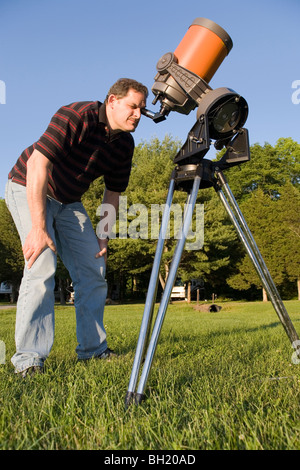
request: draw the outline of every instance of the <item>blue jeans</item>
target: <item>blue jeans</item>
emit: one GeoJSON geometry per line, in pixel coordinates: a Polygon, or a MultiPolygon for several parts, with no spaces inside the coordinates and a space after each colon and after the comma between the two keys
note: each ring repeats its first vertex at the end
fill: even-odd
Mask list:
{"type": "MultiPolygon", "coordinates": [[[[105,278],[105,261],[103,257],[94,258],[99,249],[98,242],[90,220],[81,202],[63,204],[47,196],[47,230],[56,245],[59,254],[72,279],[75,294],[76,330],[78,344],[76,351],[79,359],[86,359],[102,353],[107,347],[105,329],[103,323],[104,309],[107,291],[107,284],[105,278]]],[[[17,306],[15,338],[16,344],[16,352],[11,359],[18,373],[32,366],[42,366],[52,347],[54,339],[54,298],[55,276],[57,257],[51,249],[47,248],[40,255],[30,269],[24,266],[23,278],[21,283],[17,306]]],[[[6,187],[6,203],[11,213],[23,244],[31,228],[31,218],[26,195],[26,188],[9,180],[6,187]]]]}

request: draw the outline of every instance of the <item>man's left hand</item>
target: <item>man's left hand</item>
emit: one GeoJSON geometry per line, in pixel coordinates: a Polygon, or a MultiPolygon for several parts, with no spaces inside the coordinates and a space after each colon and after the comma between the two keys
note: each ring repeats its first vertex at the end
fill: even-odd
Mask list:
{"type": "Polygon", "coordinates": [[[95,256],[97,258],[104,256],[105,260],[105,263],[107,260],[107,254],[108,242],[108,238],[103,239],[99,239],[98,237],[99,251],[95,256]]]}

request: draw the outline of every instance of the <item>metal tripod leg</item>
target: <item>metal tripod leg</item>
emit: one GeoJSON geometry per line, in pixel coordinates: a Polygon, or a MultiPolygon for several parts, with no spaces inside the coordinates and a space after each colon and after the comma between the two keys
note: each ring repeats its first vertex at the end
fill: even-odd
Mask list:
{"type": "Polygon", "coordinates": [[[282,301],[275,285],[265,263],[259,250],[248,226],[238,205],[222,172],[217,172],[217,178],[223,189],[215,188],[238,234],[240,239],[245,247],[248,254],[257,272],[277,314],[291,342],[293,347],[300,358],[300,351],[298,348],[300,343],[298,335],[293,325],[282,301]]]}
{"type": "Polygon", "coordinates": [[[151,274],[145,305],[136,351],[135,357],[129,384],[125,400],[125,405],[128,406],[132,400],[134,396],[139,372],[143,358],[146,349],[150,331],[152,319],[158,284],[159,272],[166,233],[168,226],[175,185],[175,173],[173,172],[170,182],[165,208],[163,213],[160,231],[156,251],[151,274]]]}
{"type": "Polygon", "coordinates": [[[151,367],[157,344],[172,290],[180,261],[188,232],[192,219],[192,217],[201,180],[200,176],[196,176],[193,182],[193,186],[188,196],[185,214],[184,215],[184,219],[180,231],[179,237],[172,262],[159,308],[156,318],[148,348],[143,369],[135,398],[136,403],[139,404],[142,400],[144,396],[144,391],[146,383],[151,367]]]}

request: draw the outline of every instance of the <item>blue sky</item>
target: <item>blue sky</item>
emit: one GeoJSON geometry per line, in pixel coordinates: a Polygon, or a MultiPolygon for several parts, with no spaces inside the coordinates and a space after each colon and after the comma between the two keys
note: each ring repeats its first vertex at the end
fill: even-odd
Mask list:
{"type": "MultiPolygon", "coordinates": [[[[300,81],[299,52],[299,30],[300,0],[211,0],[207,2],[196,0],[153,0],[149,2],[138,0],[26,0],[0,0],[0,197],[4,197],[4,189],[8,173],[23,149],[35,142],[45,130],[52,115],[62,105],[81,100],[103,100],[110,85],[120,77],[132,77],[144,83],[151,90],[158,60],[165,52],[174,51],[195,18],[204,17],[213,20],[225,29],[233,40],[233,48],[209,84],[214,88],[226,86],[235,90],[245,98],[249,105],[249,117],[246,124],[249,132],[251,144],[268,142],[274,145],[279,137],[290,137],[299,142],[300,104],[293,104],[292,99],[293,92],[300,99],[300,92],[292,88],[293,81],[300,81]]],[[[166,134],[184,141],[196,118],[196,111],[192,111],[188,117],[172,112],[164,123],[156,124],[144,116],[134,136],[137,144],[144,140],[148,141],[155,136],[162,140],[166,134]]],[[[158,106],[152,107],[153,96],[151,92],[147,104],[149,109],[158,110],[158,106]]]]}

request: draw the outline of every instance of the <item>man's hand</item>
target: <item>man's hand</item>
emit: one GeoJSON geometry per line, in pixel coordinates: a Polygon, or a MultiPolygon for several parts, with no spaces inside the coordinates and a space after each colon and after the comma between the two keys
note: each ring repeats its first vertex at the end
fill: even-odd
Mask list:
{"type": "Polygon", "coordinates": [[[97,258],[104,256],[105,260],[105,264],[107,261],[107,252],[108,242],[108,238],[103,239],[99,239],[98,237],[99,251],[95,256],[97,258]]]}
{"type": "Polygon", "coordinates": [[[104,208],[103,215],[100,216],[100,220],[96,228],[96,233],[98,240],[99,247],[99,251],[95,257],[98,258],[104,256],[106,264],[107,260],[107,248],[109,239],[106,236],[106,234],[110,234],[116,219],[116,214],[118,209],[120,193],[118,192],[111,191],[106,188],[104,194],[101,209],[104,208]]]}
{"type": "Polygon", "coordinates": [[[23,252],[25,258],[28,263],[26,268],[30,269],[33,264],[41,253],[48,247],[56,254],[56,247],[53,241],[47,232],[47,231],[37,228],[32,228],[28,235],[22,248],[23,252]]]}
{"type": "Polygon", "coordinates": [[[41,153],[35,149],[32,154],[27,163],[27,198],[31,216],[32,227],[26,239],[23,247],[23,251],[26,261],[28,262],[27,267],[30,269],[32,265],[45,248],[49,247],[53,251],[56,253],[56,248],[46,229],[46,201],[48,178],[48,172],[52,170],[52,163],[41,153]]]}

